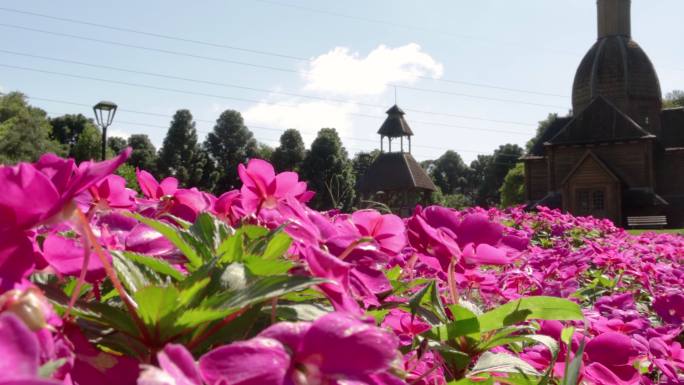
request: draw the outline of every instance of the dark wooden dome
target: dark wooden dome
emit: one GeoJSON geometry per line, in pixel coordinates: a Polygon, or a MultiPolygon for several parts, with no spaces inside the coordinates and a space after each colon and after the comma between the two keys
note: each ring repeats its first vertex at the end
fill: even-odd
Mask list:
{"type": "Polygon", "coordinates": [[[642,49],[631,37],[631,0],[597,0],[597,11],[598,39],[581,62],[575,77],[573,89],[573,109],[575,115],[581,113],[597,96],[602,96],[644,128],[655,134],[660,131],[660,112],[662,108],[662,96],[659,80],[652,62],[642,49]]]}

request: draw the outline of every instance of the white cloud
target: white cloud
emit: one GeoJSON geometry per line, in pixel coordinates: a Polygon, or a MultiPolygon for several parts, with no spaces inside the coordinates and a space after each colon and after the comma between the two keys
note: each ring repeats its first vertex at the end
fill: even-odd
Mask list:
{"type": "Polygon", "coordinates": [[[394,49],[381,44],[364,58],[357,52],[351,53],[349,48],[337,47],[327,53],[311,59],[307,69],[301,73],[306,83],[303,89],[325,93],[362,96],[382,94],[387,88],[388,84],[397,83],[410,84],[416,82],[421,77],[427,76],[435,78],[441,77],[443,73],[443,65],[424,52],[418,44],[411,43],[394,49]]]}
{"type": "MultiPolygon", "coordinates": [[[[242,113],[248,127],[252,127],[257,133],[256,138],[263,137],[266,132],[253,126],[261,126],[278,129],[297,128],[301,132],[306,144],[310,144],[319,129],[325,127],[336,128],[340,136],[351,135],[353,126],[350,115],[358,109],[355,104],[342,104],[323,101],[303,101],[296,99],[284,101],[279,101],[277,105],[264,102],[251,107],[242,113]]],[[[279,134],[275,133],[272,137],[279,137],[279,134]]]]}

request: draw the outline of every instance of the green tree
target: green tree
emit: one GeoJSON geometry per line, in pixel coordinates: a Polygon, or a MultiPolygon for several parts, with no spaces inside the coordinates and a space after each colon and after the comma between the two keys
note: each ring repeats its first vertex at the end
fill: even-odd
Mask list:
{"type": "Polygon", "coordinates": [[[526,152],[529,152],[536,144],[541,138],[546,130],[556,121],[560,116],[556,113],[549,113],[546,119],[539,122],[538,125],[535,136],[527,142],[525,148],[526,152]]]}
{"type": "Polygon", "coordinates": [[[154,173],[154,169],[157,161],[157,153],[155,148],[148,136],[144,134],[134,134],[129,137],[126,145],[132,148],[131,158],[129,158],[128,163],[134,167],[154,173]]]}
{"type": "Polygon", "coordinates": [[[60,155],[65,155],[64,147],[58,142],[50,137],[52,128],[48,120],[46,112],[28,104],[24,95],[17,92],[13,92],[0,97],[0,164],[11,164],[22,161],[36,161],[42,154],[50,152],[60,155]]]}
{"type": "Polygon", "coordinates": [[[471,162],[467,176],[466,195],[474,202],[479,203],[478,195],[480,187],[483,185],[486,173],[489,166],[493,159],[492,155],[478,155],[476,159],[471,162]]]}
{"type": "Polygon", "coordinates": [[[116,136],[112,136],[114,137],[108,137],[107,140],[107,145],[110,150],[111,150],[113,154],[118,154],[125,149],[128,145],[127,140],[123,138],[116,136]]]}
{"type": "Polygon", "coordinates": [[[120,166],[114,173],[122,177],[126,180],[126,187],[134,190],[140,193],[141,191],[137,180],[135,167],[134,167],[129,164],[125,163],[120,166]]]}
{"type": "Polygon", "coordinates": [[[440,203],[442,206],[457,209],[463,209],[472,206],[472,200],[464,194],[460,194],[451,194],[443,196],[440,203]]]}
{"type": "Polygon", "coordinates": [[[436,160],[431,170],[431,175],[434,182],[442,191],[446,195],[457,193],[463,193],[467,185],[467,175],[469,171],[466,165],[459,154],[453,151],[449,150],[436,160]]]}
{"type": "Polygon", "coordinates": [[[306,154],[306,149],[301,135],[297,129],[288,129],[280,136],[280,144],[274,151],[271,159],[276,170],[280,172],[285,171],[297,171],[299,168],[306,154]]]}
{"type": "Polygon", "coordinates": [[[350,210],[353,203],[355,183],[352,166],[348,158],[347,152],[334,128],[323,128],[318,133],[302,164],[301,171],[302,177],[308,181],[310,189],[316,191],[316,195],[312,203],[313,207],[320,210],[337,209],[350,210]]]}
{"type": "Polygon", "coordinates": [[[477,199],[477,203],[482,206],[491,206],[500,204],[500,194],[499,190],[504,181],[504,179],[508,173],[518,162],[524,151],[521,147],[515,144],[506,144],[501,146],[492,154],[492,159],[485,169],[485,173],[483,182],[478,190],[477,199]]]}
{"type": "Polygon", "coordinates": [[[371,152],[360,152],[356,154],[352,160],[352,165],[354,177],[357,182],[362,178],[370,167],[380,154],[380,151],[376,149],[371,152]]]}
{"type": "Polygon", "coordinates": [[[270,162],[273,155],[274,151],[273,147],[261,142],[257,142],[256,157],[260,159],[265,160],[270,162]]]}
{"type": "Polygon", "coordinates": [[[252,133],[244,124],[243,118],[239,112],[231,110],[225,110],[217,120],[212,132],[209,133],[204,143],[204,147],[210,156],[216,166],[217,180],[215,189],[218,194],[238,187],[241,185],[237,172],[238,164],[245,163],[248,159],[257,156],[257,143],[252,133]]]}
{"type": "Polygon", "coordinates": [[[518,163],[515,167],[511,169],[505,177],[503,184],[500,189],[501,201],[501,205],[504,207],[509,207],[515,205],[521,204],[525,202],[525,190],[524,163],[518,163]]]}
{"type": "Polygon", "coordinates": [[[179,110],[175,113],[159,154],[157,162],[157,173],[162,177],[175,176],[183,186],[194,186],[198,181],[202,179],[202,173],[204,166],[200,161],[200,148],[198,142],[196,128],[192,115],[188,109],[179,110]]]}
{"type": "Polygon", "coordinates": [[[85,132],[87,136],[81,144],[79,148],[80,155],[86,156],[76,159],[92,159],[88,155],[92,154],[97,156],[91,157],[98,160],[101,156],[101,136],[97,146],[99,149],[98,156],[93,150],[84,148],[84,143],[95,145],[92,137],[94,132],[99,130],[92,119],[88,118],[81,114],[67,114],[50,119],[50,123],[52,127],[51,137],[65,146],[68,152],[68,156],[72,157],[76,157],[74,149],[78,142],[81,135],[85,132]]]}
{"type": "Polygon", "coordinates": [[[74,158],[78,162],[93,160],[101,160],[102,150],[101,146],[102,142],[102,135],[99,129],[93,125],[85,125],[84,129],[79,134],[76,143],[71,148],[71,152],[69,155],[74,158]]]}
{"type": "Polygon", "coordinates": [[[684,107],[684,91],[680,90],[674,90],[666,95],[663,101],[663,106],[666,108],[684,107]]]}

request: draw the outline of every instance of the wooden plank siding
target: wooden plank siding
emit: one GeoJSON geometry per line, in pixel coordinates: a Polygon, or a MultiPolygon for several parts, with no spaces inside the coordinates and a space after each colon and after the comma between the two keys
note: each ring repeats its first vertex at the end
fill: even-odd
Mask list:
{"type": "Polygon", "coordinates": [[[637,142],[602,145],[562,146],[554,148],[554,163],[551,168],[551,172],[555,174],[551,179],[555,181],[552,190],[559,190],[563,187],[560,185],[589,149],[608,165],[627,187],[654,187],[655,183],[650,166],[651,159],[651,141],[637,141],[637,142]]]}
{"type": "Polygon", "coordinates": [[[546,196],[548,192],[548,176],[547,161],[544,157],[539,159],[529,159],[525,161],[526,185],[526,197],[527,201],[536,201],[540,200],[546,196]]]}
{"type": "Polygon", "coordinates": [[[621,188],[620,181],[613,175],[592,156],[585,156],[581,163],[572,170],[572,174],[565,180],[562,187],[563,195],[563,209],[572,213],[580,215],[586,215],[590,214],[599,217],[604,217],[612,220],[617,224],[621,223],[622,218],[621,207],[621,188]],[[604,194],[605,212],[599,213],[583,213],[577,205],[577,194],[579,190],[602,190],[604,194]]]}

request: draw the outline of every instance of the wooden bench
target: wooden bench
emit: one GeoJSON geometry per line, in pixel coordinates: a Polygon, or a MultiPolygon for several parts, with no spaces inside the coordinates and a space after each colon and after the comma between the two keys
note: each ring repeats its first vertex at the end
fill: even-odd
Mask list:
{"type": "Polygon", "coordinates": [[[667,226],[667,220],[666,216],[634,216],[630,217],[627,217],[628,226],[632,228],[661,228],[667,226]]]}

